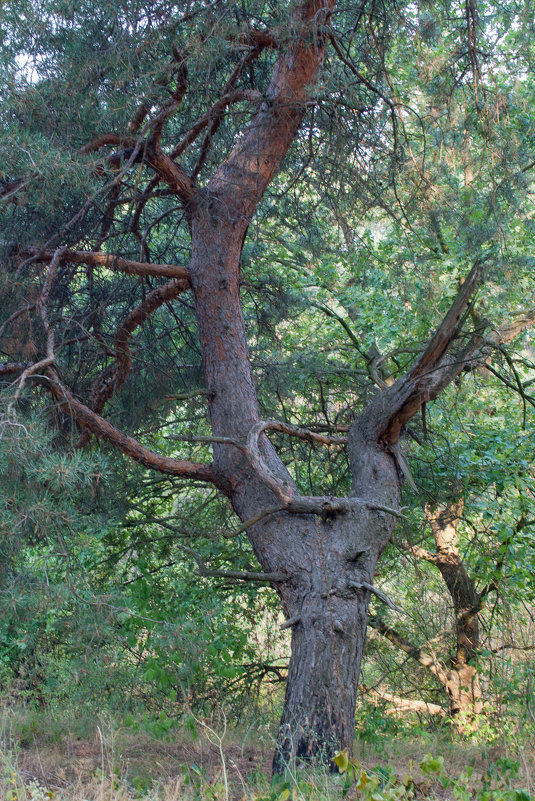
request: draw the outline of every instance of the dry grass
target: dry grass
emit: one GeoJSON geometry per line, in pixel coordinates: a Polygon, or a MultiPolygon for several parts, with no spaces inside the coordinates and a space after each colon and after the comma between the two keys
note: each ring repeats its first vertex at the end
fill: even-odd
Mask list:
{"type": "Polygon", "coordinates": [[[23,736],[18,735],[12,720],[10,725],[4,714],[4,724],[0,741],[0,801],[43,801],[51,796],[58,801],[122,801],[141,797],[156,801],[170,801],[203,798],[243,798],[249,785],[258,783],[258,777],[270,775],[271,748],[250,744],[242,736],[241,741],[235,735],[220,746],[215,737],[199,735],[196,739],[186,730],[175,734],[169,742],[156,740],[143,733],[133,733],[130,729],[115,728],[108,722],[101,722],[90,737],[81,738],[67,731],[53,743],[44,741],[41,730],[28,735],[28,726],[22,725],[23,736]]]}
{"type": "MultiPolygon", "coordinates": [[[[56,742],[46,741],[42,731],[30,733],[6,713],[0,728],[0,801],[98,801],[128,801],[141,798],[150,801],[231,801],[270,799],[269,780],[272,742],[232,731],[220,743],[217,726],[194,739],[186,729],[175,734],[170,742],[157,741],[142,733],[115,727],[109,722],[101,721],[88,736],[80,737],[66,729],[56,742]]],[[[357,745],[357,757],[368,770],[387,763],[400,777],[411,768],[411,760],[417,764],[426,752],[444,755],[448,776],[459,775],[468,764],[473,764],[475,781],[486,772],[489,763],[508,754],[503,749],[452,743],[437,739],[436,743],[411,738],[395,739],[386,737],[381,747],[357,745]]],[[[324,774],[311,774],[307,779],[314,790],[306,793],[298,789],[292,797],[300,801],[331,801],[342,798],[340,784],[324,774]]],[[[526,747],[515,757],[522,763],[518,784],[527,788],[534,773],[534,750],[526,747]]],[[[433,798],[450,796],[437,787],[433,792],[433,798]]]]}
{"type": "MultiPolygon", "coordinates": [[[[164,799],[185,798],[194,787],[217,786],[223,782],[223,767],[227,773],[230,785],[240,787],[252,773],[269,773],[269,755],[251,746],[230,745],[224,748],[224,764],[217,747],[205,740],[163,743],[139,734],[135,736],[125,736],[119,731],[110,742],[99,728],[91,740],[74,740],[69,736],[56,745],[31,745],[12,751],[2,751],[2,774],[11,781],[14,774],[20,789],[33,782],[55,792],[60,799],[115,800],[138,797],[151,788],[159,788],[152,796],[164,799]]],[[[25,799],[25,794],[19,791],[18,800],[25,799]]]]}

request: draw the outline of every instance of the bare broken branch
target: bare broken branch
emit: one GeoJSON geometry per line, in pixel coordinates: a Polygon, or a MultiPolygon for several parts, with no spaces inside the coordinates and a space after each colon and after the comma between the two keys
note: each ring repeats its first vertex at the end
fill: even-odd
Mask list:
{"type": "Polygon", "coordinates": [[[385,691],[376,689],[367,693],[371,696],[382,699],[395,705],[393,708],[384,710],[387,715],[394,715],[414,712],[421,713],[425,713],[442,717],[446,717],[447,714],[445,709],[437,704],[417,699],[404,698],[385,691]]]}
{"type": "Polygon", "coordinates": [[[12,412],[15,405],[21,396],[26,380],[33,374],[35,374],[53,364],[55,358],[54,347],[55,340],[53,329],[49,326],[47,305],[57,268],[60,262],[63,250],[59,248],[54,253],[50,262],[42,289],[37,304],[39,310],[42,323],[46,336],[46,356],[42,359],[27,367],[22,373],[18,381],[15,393],[7,408],[8,413],[12,412]]]}
{"type": "Polygon", "coordinates": [[[298,624],[301,620],[301,615],[296,615],[289,618],[284,622],[281,624],[280,629],[283,630],[293,627],[293,626],[298,624]]]}
{"type": "Polygon", "coordinates": [[[352,581],[348,582],[348,587],[352,589],[365,589],[374,594],[384,603],[390,608],[395,611],[402,614],[407,614],[399,607],[382,591],[373,585],[365,581],[356,582],[352,581]]]}

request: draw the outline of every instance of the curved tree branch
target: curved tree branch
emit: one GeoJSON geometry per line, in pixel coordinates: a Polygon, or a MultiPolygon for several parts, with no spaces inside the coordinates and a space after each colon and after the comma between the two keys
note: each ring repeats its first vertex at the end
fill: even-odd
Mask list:
{"type": "Polygon", "coordinates": [[[324,445],[344,445],[348,440],[344,437],[330,437],[276,420],[267,420],[256,423],[248,433],[245,449],[245,454],[259,477],[272,491],[281,503],[282,510],[295,514],[314,514],[323,518],[337,514],[347,514],[363,507],[403,519],[407,519],[401,512],[390,507],[354,497],[316,496],[304,496],[299,494],[294,484],[281,478],[271,471],[260,452],[259,439],[262,433],[267,430],[276,430],[312,442],[318,442],[324,445]]]}
{"type": "Polygon", "coordinates": [[[149,450],[135,439],[125,434],[113,426],[106,420],[79,401],[61,382],[57,374],[53,369],[49,368],[48,373],[48,382],[54,399],[58,407],[66,411],[83,428],[88,429],[92,433],[119,448],[123,453],[144,466],[166,474],[209,483],[213,484],[223,491],[224,489],[218,481],[210,465],[167,457],[149,450]]]}
{"type": "Polygon", "coordinates": [[[238,102],[246,101],[259,104],[262,100],[262,94],[256,90],[236,90],[225,94],[201,117],[197,121],[183,137],[173,150],[170,157],[176,160],[187,148],[214,119],[218,118],[227,107],[232,104],[238,102]]]}
{"type": "MultiPolygon", "coordinates": [[[[309,442],[318,442],[324,445],[342,445],[348,443],[345,437],[334,438],[275,420],[261,420],[252,427],[248,434],[246,444],[246,454],[254,469],[264,482],[274,493],[284,506],[288,506],[297,499],[298,495],[294,486],[275,475],[267,465],[260,452],[259,439],[262,433],[267,430],[274,430],[292,435],[309,442]]],[[[300,502],[305,499],[299,498],[300,502]]]]}
{"type": "Polygon", "coordinates": [[[414,644],[408,640],[395,629],[389,626],[378,616],[369,616],[367,624],[377,631],[394,645],[435,675],[444,686],[447,686],[447,671],[432,652],[428,653],[424,651],[421,647],[414,644]]]}
{"type": "Polygon", "coordinates": [[[131,311],[117,330],[114,339],[114,348],[116,356],[116,363],[112,370],[108,368],[101,373],[92,386],[90,393],[91,409],[100,414],[108,400],[120,390],[131,368],[131,355],[129,343],[134,331],[157,309],[189,288],[189,282],[182,279],[173,279],[164,285],[153,290],[146,296],[145,300],[131,311]]]}
{"type": "Polygon", "coordinates": [[[111,133],[106,133],[96,137],[81,147],[79,152],[82,154],[89,154],[97,151],[103,147],[110,145],[128,147],[134,147],[136,140],[131,137],[123,137],[117,134],[111,133]]]}

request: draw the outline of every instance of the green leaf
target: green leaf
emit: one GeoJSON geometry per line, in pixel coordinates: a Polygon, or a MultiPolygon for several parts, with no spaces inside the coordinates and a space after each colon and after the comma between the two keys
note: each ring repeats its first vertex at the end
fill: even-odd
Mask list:
{"type": "Polygon", "coordinates": [[[349,752],[347,748],[342,751],[338,751],[333,758],[334,763],[336,764],[339,770],[342,775],[348,769],[349,763],[349,752]]]}

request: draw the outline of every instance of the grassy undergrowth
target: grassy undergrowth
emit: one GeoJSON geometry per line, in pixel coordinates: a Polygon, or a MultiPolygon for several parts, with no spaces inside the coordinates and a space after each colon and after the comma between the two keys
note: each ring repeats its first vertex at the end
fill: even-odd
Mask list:
{"type": "Polygon", "coordinates": [[[289,770],[284,778],[271,779],[270,772],[274,727],[269,721],[256,721],[245,728],[230,728],[222,716],[212,721],[186,719],[162,735],[152,720],[119,722],[110,718],[76,715],[61,717],[7,707],[0,712],[0,799],[7,801],[121,801],[138,798],[153,801],[332,801],[342,799],[369,801],[417,801],[421,799],[451,799],[455,801],[528,801],[533,790],[535,750],[528,743],[488,744],[452,741],[442,734],[403,730],[395,736],[390,732],[356,740],[354,758],[342,752],[338,760],[340,775],[305,768],[289,770]]]}

